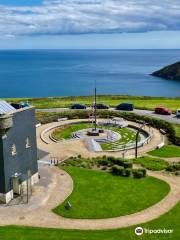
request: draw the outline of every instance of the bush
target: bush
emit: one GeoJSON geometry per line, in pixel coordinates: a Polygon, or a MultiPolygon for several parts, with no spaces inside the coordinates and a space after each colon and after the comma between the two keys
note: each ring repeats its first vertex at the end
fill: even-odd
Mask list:
{"type": "Polygon", "coordinates": [[[127,161],[123,161],[123,164],[124,168],[132,168],[133,166],[133,162],[129,160],[125,160],[127,161]]]}
{"type": "Polygon", "coordinates": [[[115,163],[115,157],[111,156],[107,156],[109,157],[105,158],[109,161],[107,162],[114,163],[115,163]]]}
{"type": "Polygon", "coordinates": [[[112,161],[112,163],[120,166],[124,166],[123,162],[124,164],[124,160],[120,158],[114,158],[110,161],[112,161]]]}
{"type": "Polygon", "coordinates": [[[89,168],[88,164],[85,162],[81,162],[80,167],[85,168],[89,168]]]}
{"type": "Polygon", "coordinates": [[[133,176],[134,178],[138,178],[139,179],[144,177],[144,175],[142,171],[140,170],[142,169],[134,169],[133,172],[133,176]]]}
{"type": "Polygon", "coordinates": [[[99,165],[108,166],[109,164],[109,160],[107,159],[102,159],[98,160],[98,162],[99,165]]]}
{"type": "Polygon", "coordinates": [[[139,172],[140,170],[143,174],[143,177],[146,177],[147,173],[147,170],[145,169],[139,169],[139,172]]]}
{"type": "Polygon", "coordinates": [[[130,177],[132,172],[132,169],[130,168],[126,168],[125,171],[125,175],[126,177],[130,177]]]}
{"type": "Polygon", "coordinates": [[[172,164],[174,165],[169,165],[166,169],[166,171],[174,172],[180,170],[180,164],[172,164]]]}
{"type": "Polygon", "coordinates": [[[124,169],[125,171],[124,167],[116,165],[115,164],[112,168],[112,173],[116,175],[124,176],[125,172],[124,169]]]}

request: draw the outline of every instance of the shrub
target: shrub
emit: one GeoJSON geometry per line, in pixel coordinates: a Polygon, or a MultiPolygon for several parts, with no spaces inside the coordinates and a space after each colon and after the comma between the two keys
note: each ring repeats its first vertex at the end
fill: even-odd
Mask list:
{"type": "Polygon", "coordinates": [[[85,162],[81,162],[80,167],[84,168],[88,168],[89,167],[87,163],[85,162]]]}
{"type": "Polygon", "coordinates": [[[139,169],[139,172],[140,170],[143,174],[143,177],[146,177],[147,174],[147,170],[143,168],[144,169],[139,169]]]}
{"type": "Polygon", "coordinates": [[[142,169],[134,169],[133,172],[133,177],[136,178],[143,178],[143,176],[144,176],[142,171],[140,170],[142,169]]]}
{"type": "Polygon", "coordinates": [[[107,158],[108,162],[115,163],[115,157],[111,156],[108,156],[107,158]]]}
{"type": "Polygon", "coordinates": [[[114,158],[112,162],[113,163],[119,166],[124,166],[123,161],[124,163],[124,160],[120,158],[114,158]]]}
{"type": "Polygon", "coordinates": [[[115,164],[112,168],[112,172],[113,174],[123,176],[124,174],[124,167],[116,165],[115,164]]]}
{"type": "Polygon", "coordinates": [[[169,165],[166,169],[166,171],[174,172],[180,170],[180,164],[172,164],[174,165],[169,165]]]}
{"type": "Polygon", "coordinates": [[[132,169],[130,168],[126,168],[125,171],[125,176],[129,177],[130,175],[131,177],[132,169]]]}
{"type": "Polygon", "coordinates": [[[102,160],[98,160],[99,165],[108,166],[109,164],[109,163],[108,159],[100,159],[102,160]]]}
{"type": "Polygon", "coordinates": [[[133,162],[129,160],[125,160],[127,161],[123,161],[123,164],[124,168],[132,168],[133,166],[133,162]]]}

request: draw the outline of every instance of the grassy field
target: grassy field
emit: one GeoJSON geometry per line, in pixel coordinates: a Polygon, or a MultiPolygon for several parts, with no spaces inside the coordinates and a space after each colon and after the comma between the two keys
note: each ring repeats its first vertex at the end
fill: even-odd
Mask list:
{"type": "Polygon", "coordinates": [[[179,221],[180,217],[180,202],[172,210],[158,218],[150,222],[140,225],[141,227],[149,229],[173,229],[173,234],[144,234],[141,236],[136,236],[134,232],[135,226],[127,228],[112,230],[91,231],[71,230],[52,229],[42,228],[19,227],[15,226],[0,227],[0,239],[7,240],[66,240],[180,240],[180,225],[179,221]]]}
{"type": "MultiPolygon", "coordinates": [[[[141,109],[146,109],[153,110],[156,106],[161,105],[162,105],[175,111],[179,108],[180,108],[180,98],[174,98],[152,97],[145,97],[121,96],[101,95],[103,96],[98,96],[97,100],[100,102],[107,104],[112,107],[114,107],[120,103],[123,102],[130,102],[134,103],[135,107],[141,109]]],[[[55,108],[68,107],[72,105],[74,103],[81,103],[85,104],[88,106],[92,105],[93,100],[92,96],[82,96],[80,97],[62,97],[40,98],[26,98],[10,99],[12,98],[6,99],[10,102],[22,102],[26,100],[27,100],[33,105],[37,108],[55,108]]]]}
{"type": "Polygon", "coordinates": [[[89,123],[81,123],[77,124],[65,125],[55,130],[52,135],[54,139],[58,140],[67,139],[71,138],[71,135],[72,133],[82,129],[91,128],[93,127],[93,124],[89,123]]]}
{"type": "Polygon", "coordinates": [[[146,157],[141,157],[137,159],[134,159],[133,162],[139,164],[140,164],[147,169],[150,170],[158,171],[166,169],[167,166],[168,168],[169,163],[164,160],[158,158],[150,157],[144,156],[146,157]]]}
{"type": "Polygon", "coordinates": [[[179,146],[171,145],[167,145],[159,149],[149,152],[150,155],[155,156],[167,158],[180,157],[180,148],[179,146]]]}
{"type": "Polygon", "coordinates": [[[128,178],[117,176],[112,175],[111,173],[80,168],[74,167],[65,167],[65,169],[72,177],[74,181],[74,188],[73,192],[68,199],[58,207],[54,209],[54,212],[62,216],[70,218],[84,218],[95,219],[113,217],[125,215],[137,212],[150,206],[154,204],[164,197],[169,191],[169,185],[162,181],[151,177],[148,177],[140,179],[128,178]],[[72,209],[68,210],[64,207],[68,200],[72,205],[72,209]]]}

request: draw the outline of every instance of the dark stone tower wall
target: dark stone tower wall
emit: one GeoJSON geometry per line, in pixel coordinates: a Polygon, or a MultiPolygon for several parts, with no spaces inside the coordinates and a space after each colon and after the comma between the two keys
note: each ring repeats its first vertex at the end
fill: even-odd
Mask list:
{"type": "Polygon", "coordinates": [[[20,177],[22,181],[26,178],[28,169],[31,171],[32,175],[38,172],[37,161],[37,149],[36,140],[35,113],[35,109],[31,108],[26,108],[28,109],[23,109],[19,110],[13,114],[13,126],[8,130],[6,134],[6,138],[0,140],[0,192],[5,193],[9,192],[12,188],[11,177],[16,173],[21,174],[20,177]],[[14,143],[16,147],[17,154],[13,156],[12,153],[12,147],[14,143]],[[26,139],[29,138],[31,147],[26,148],[26,139]]]}

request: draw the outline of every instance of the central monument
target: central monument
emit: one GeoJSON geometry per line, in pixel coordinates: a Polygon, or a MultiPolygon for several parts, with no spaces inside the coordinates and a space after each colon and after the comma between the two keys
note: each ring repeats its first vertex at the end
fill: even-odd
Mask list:
{"type": "Polygon", "coordinates": [[[94,101],[92,109],[93,113],[93,117],[94,121],[93,120],[94,126],[94,128],[92,128],[87,131],[87,135],[90,136],[99,136],[99,134],[104,132],[104,130],[102,129],[97,128],[97,93],[96,82],[95,80],[94,93],[94,101]]]}

